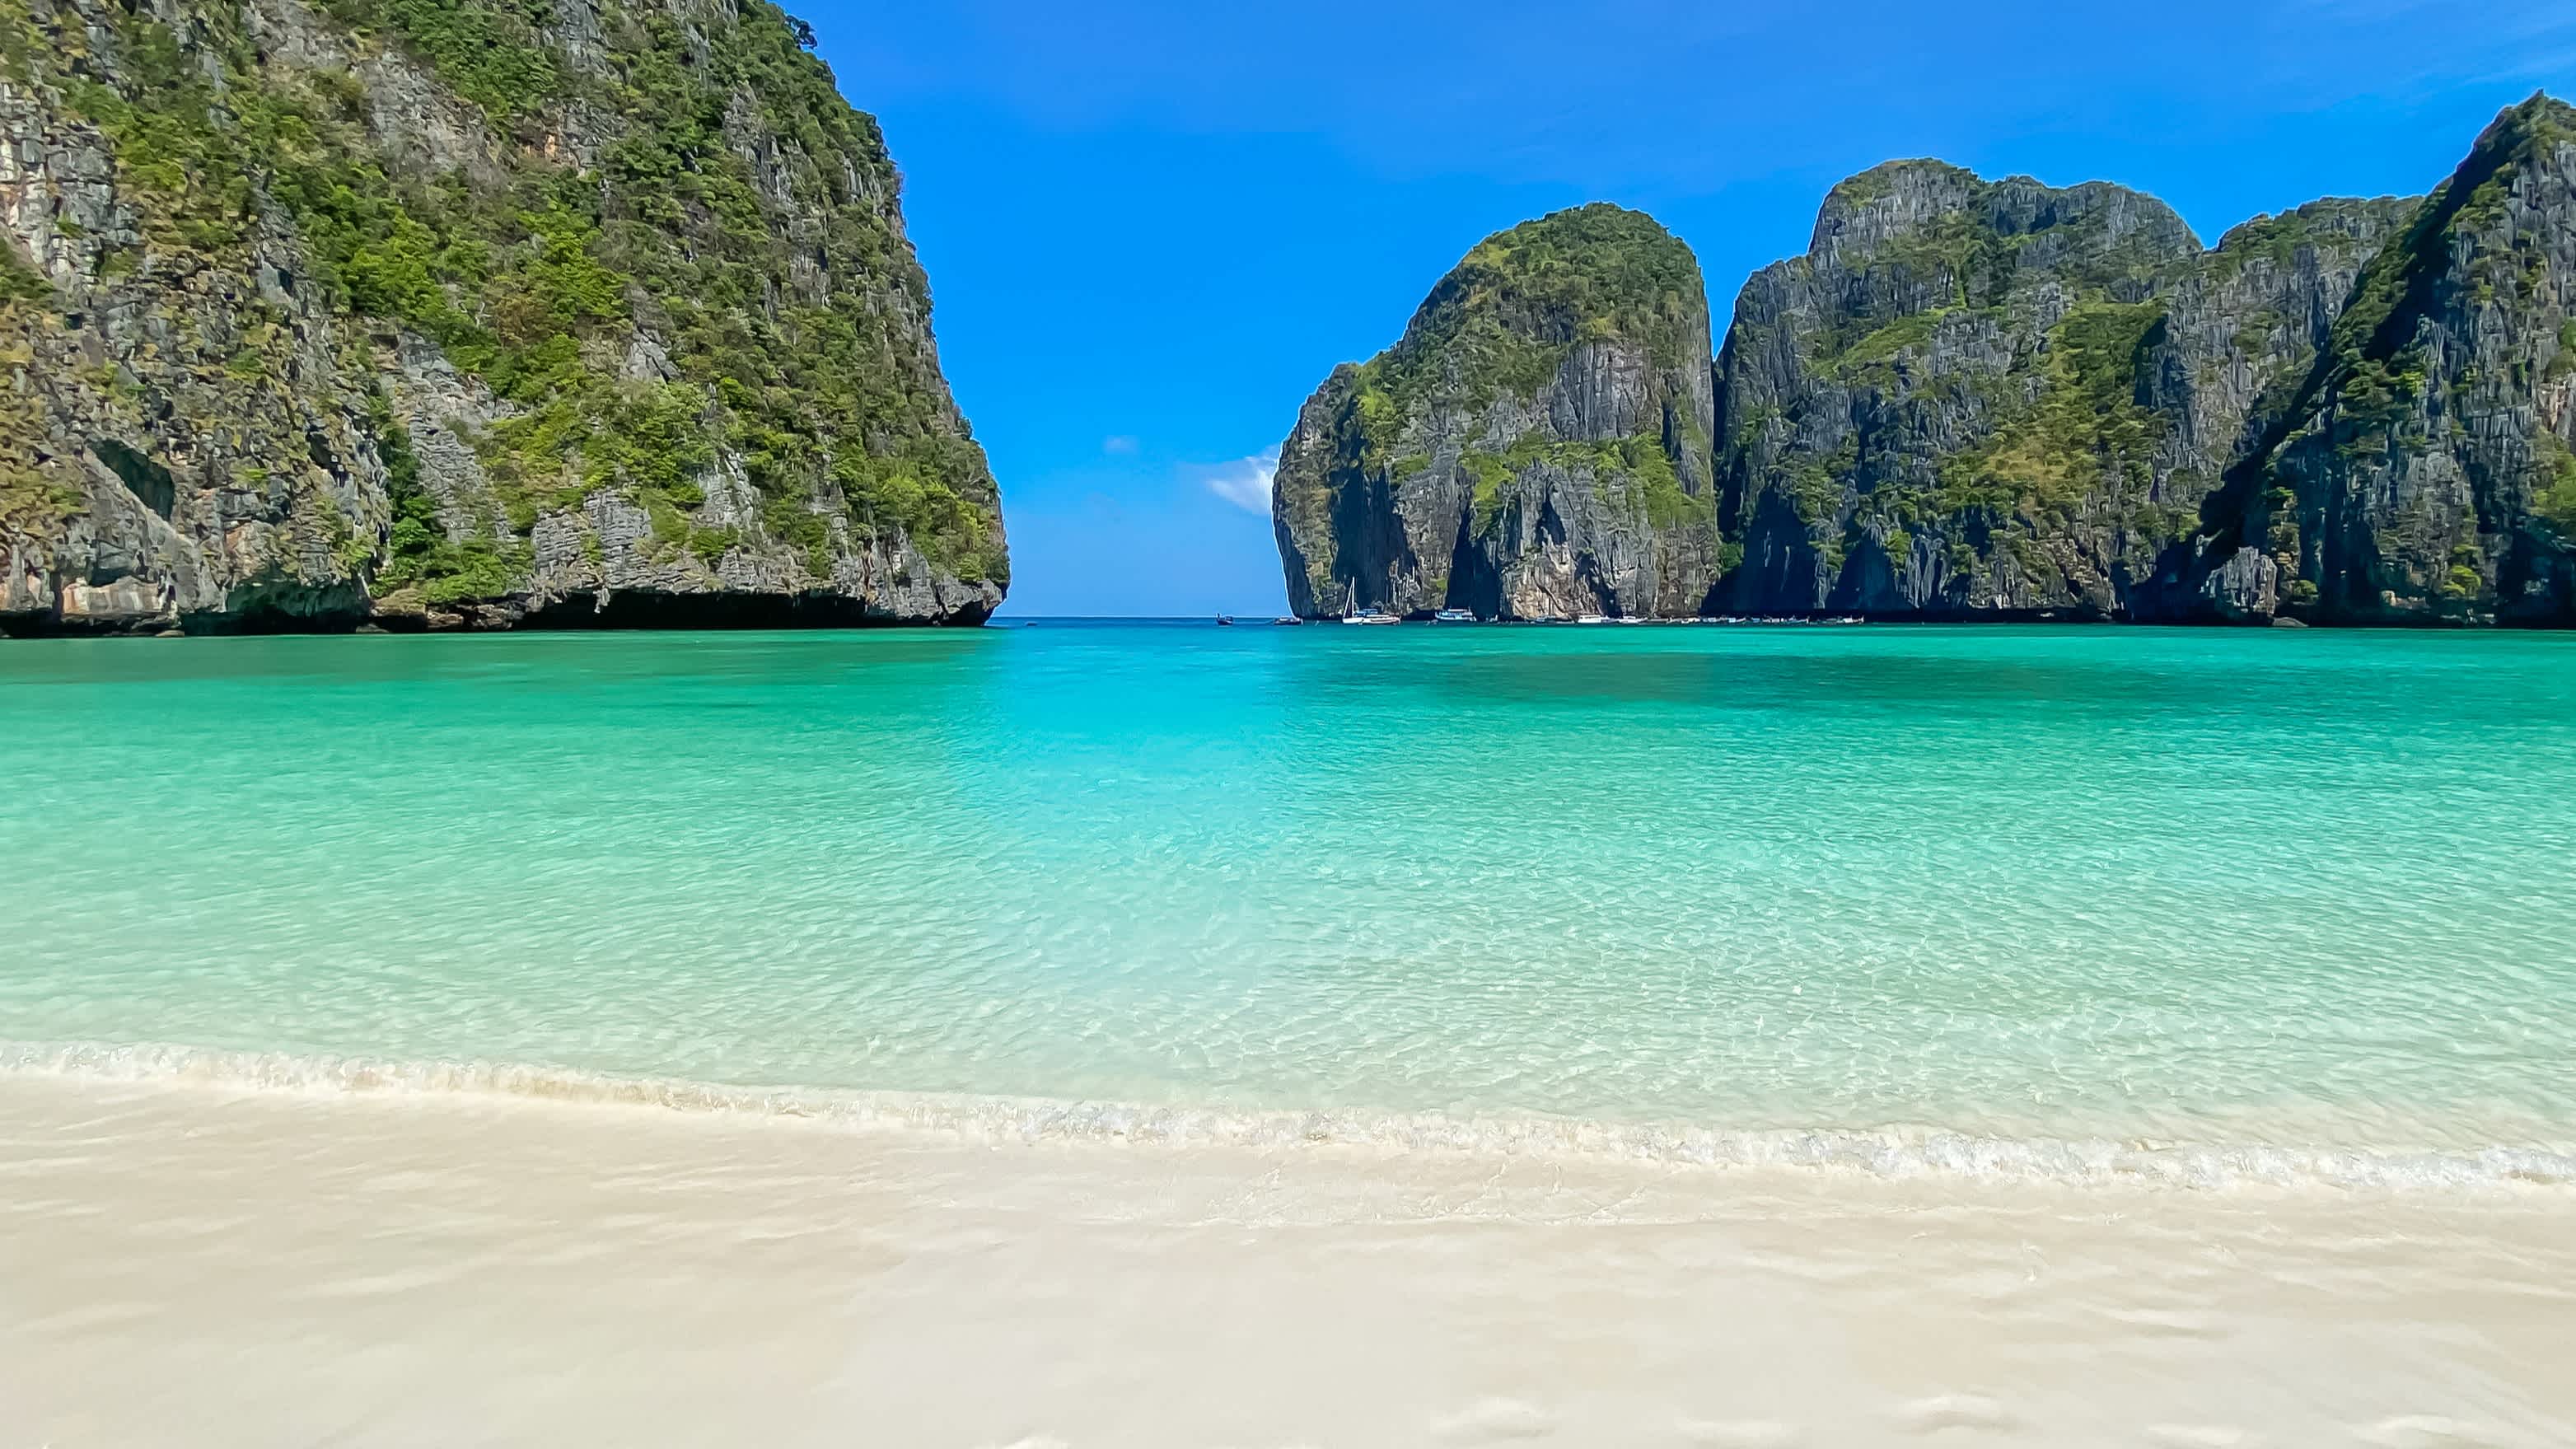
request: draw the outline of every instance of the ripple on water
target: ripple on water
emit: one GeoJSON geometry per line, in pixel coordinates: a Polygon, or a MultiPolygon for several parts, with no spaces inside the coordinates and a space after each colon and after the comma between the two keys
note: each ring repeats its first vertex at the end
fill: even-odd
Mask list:
{"type": "Polygon", "coordinates": [[[2576,1139],[2563,1044],[2576,1036],[2576,816],[2576,642],[2558,637],[2126,630],[1208,631],[1072,627],[930,641],[863,635],[16,642],[0,655],[1,898],[0,1036],[29,1041],[180,1042],[303,1058],[528,1063],[598,1076],[1083,1103],[1040,1131],[1173,1133],[1192,1109],[1263,1122],[1307,1104],[1379,1124],[1439,1119],[1598,1123],[1646,1150],[1974,1171],[2092,1171],[2183,1160],[2160,1144],[2263,1144],[2207,1171],[2258,1175],[2353,1160],[2429,1175],[2558,1174],[2576,1139]],[[1650,1135],[1659,1121],[1742,1128],[1756,1148],[1650,1135]],[[1884,1122],[1941,1128],[1885,1143],[1884,1122]]]}

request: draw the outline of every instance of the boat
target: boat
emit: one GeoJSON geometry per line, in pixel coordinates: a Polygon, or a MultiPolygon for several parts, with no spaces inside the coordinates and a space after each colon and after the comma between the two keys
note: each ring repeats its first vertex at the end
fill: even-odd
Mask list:
{"type": "Polygon", "coordinates": [[[1225,627],[1232,626],[1235,621],[1231,616],[1218,616],[1215,621],[1218,626],[1225,627]]]}
{"type": "Polygon", "coordinates": [[[1470,623],[1479,621],[1477,617],[1472,611],[1463,609],[1445,608],[1435,613],[1435,621],[1450,623],[1470,623]]]}
{"type": "Polygon", "coordinates": [[[1374,605],[1363,608],[1356,607],[1356,585],[1354,581],[1346,595],[1345,611],[1341,619],[1341,623],[1362,625],[1381,624],[1392,624],[1400,622],[1400,616],[1382,612],[1374,605]]]}
{"type": "Polygon", "coordinates": [[[1585,614],[1577,617],[1574,622],[1578,624],[1591,625],[1606,624],[1613,621],[1607,616],[1598,614],[1585,614]]]}
{"type": "Polygon", "coordinates": [[[1275,626],[1301,626],[1306,621],[1296,616],[1280,616],[1275,618],[1270,622],[1275,626]]]}

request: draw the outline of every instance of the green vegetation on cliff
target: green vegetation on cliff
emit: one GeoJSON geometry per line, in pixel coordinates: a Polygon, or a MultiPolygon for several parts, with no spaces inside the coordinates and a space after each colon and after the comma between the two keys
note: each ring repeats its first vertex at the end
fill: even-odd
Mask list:
{"type": "MultiPolygon", "coordinates": [[[[395,511],[415,525],[375,573],[377,592],[421,586],[433,597],[494,595],[520,582],[535,519],[608,489],[645,508],[664,547],[720,556],[732,530],[701,527],[687,515],[706,499],[698,480],[720,455],[738,460],[772,539],[802,548],[816,581],[829,576],[835,527],[860,540],[901,532],[937,566],[965,580],[1007,580],[990,473],[948,401],[923,339],[928,287],[894,220],[895,173],[875,123],[840,98],[803,25],[764,0],[742,0],[733,23],[698,23],[667,7],[608,0],[591,35],[570,34],[589,15],[541,0],[323,0],[333,38],[353,59],[396,54],[424,67],[468,106],[434,98],[388,142],[379,98],[342,66],[280,64],[255,37],[245,11],[221,0],[189,8],[185,38],[147,12],[112,8],[113,31],[90,57],[79,25],[8,21],[12,67],[31,72],[108,138],[120,192],[142,210],[145,262],[163,273],[209,263],[252,273],[261,236],[280,216],[302,245],[305,273],[280,283],[374,324],[345,340],[347,370],[364,375],[398,328],[419,334],[492,393],[500,420],[466,430],[492,491],[485,501],[448,499],[445,523],[413,476],[395,511]],[[468,532],[476,542],[431,548],[420,529],[468,532]],[[433,142],[402,130],[455,131],[433,142]]],[[[250,328],[234,361],[244,379],[273,373],[284,358],[283,334],[250,328]]],[[[400,473],[409,441],[379,430],[375,449],[400,473]]],[[[0,303],[25,291],[17,267],[0,268],[0,303]]]]}
{"type": "MultiPolygon", "coordinates": [[[[2139,399],[2147,349],[2167,309],[2161,300],[2126,300],[2173,274],[2191,253],[2189,233],[2169,211],[2104,186],[2056,193],[2024,179],[1992,183],[1940,163],[1900,161],[1836,187],[1819,228],[1830,248],[1770,270],[1749,287],[1728,356],[1744,397],[1733,397],[1726,459],[1749,500],[1766,492],[1786,503],[1798,530],[1769,545],[1809,550],[1830,581],[1862,547],[1874,547],[1898,576],[1920,568],[1914,540],[1927,531],[1940,541],[1940,564],[1952,577],[1970,577],[2007,554],[2028,573],[2041,568],[2027,541],[2067,526],[2099,495],[2127,495],[2126,509],[2159,533],[2179,526],[2161,509],[2143,505],[2167,422],[2139,399]]],[[[1780,578],[1792,599],[1752,598],[1754,607],[1821,607],[1815,584],[1795,573],[1780,578]]],[[[1733,525],[1749,532],[1758,525],[1749,506],[1733,525]]]]}
{"type": "MultiPolygon", "coordinates": [[[[77,496],[61,484],[5,455],[0,455],[0,531],[30,531],[66,514],[77,502],[77,496]]],[[[27,399],[0,387],[0,436],[34,437],[42,423],[27,399]]],[[[0,350],[0,367],[15,360],[0,350]]]]}
{"type": "Polygon", "coordinates": [[[1272,499],[1292,606],[1302,613],[1332,612],[1356,603],[1406,611],[1453,607],[1501,617],[1671,611],[1696,606],[1720,548],[1708,472],[1711,386],[1705,289],[1692,252],[1648,216],[1598,203],[1552,214],[1485,238],[1433,286],[1396,345],[1365,363],[1338,367],[1309,400],[1282,451],[1272,499]]]}
{"type": "Polygon", "coordinates": [[[1976,510],[2036,523],[2069,519],[2083,500],[2109,486],[2142,492],[2150,482],[2155,451],[2166,421],[2138,402],[2138,377],[2148,339],[2167,309],[2158,301],[2129,304],[2099,301],[2078,306],[2048,333],[2036,401],[2009,414],[1985,444],[1943,461],[1937,506],[1942,513],[1976,510]]]}
{"type": "Polygon", "coordinates": [[[1671,367],[1690,352],[1692,328],[1704,328],[1704,285],[1693,253],[1652,218],[1611,204],[1596,203],[1544,216],[1485,239],[1440,281],[1417,310],[1401,342],[1360,368],[1354,404],[1373,459],[1395,446],[1391,428],[1432,405],[1475,408],[1501,395],[1533,396],[1552,378],[1574,348],[1585,341],[1642,340],[1656,365],[1671,367]]]}
{"type": "Polygon", "coordinates": [[[418,590],[424,603],[441,604],[504,593],[531,563],[529,548],[520,540],[499,544],[488,527],[469,531],[462,539],[452,538],[443,525],[435,502],[424,486],[407,429],[383,410],[380,402],[374,421],[379,449],[387,468],[391,517],[386,560],[373,581],[380,594],[389,596],[405,590],[418,590]]]}
{"type": "Polygon", "coordinates": [[[1891,161],[1834,187],[1804,253],[1756,272],[1738,298],[1710,394],[1612,374],[1692,353],[1696,270],[1684,248],[1646,218],[1605,205],[1561,212],[1489,238],[1438,284],[1396,348],[1327,380],[1283,452],[1274,513],[1293,600],[1302,609],[1357,599],[1426,607],[1425,581],[1452,582],[1509,612],[1850,609],[1922,616],[2264,620],[2287,611],[2329,621],[2566,623],[2576,612],[2576,461],[2565,389],[2576,373],[2576,109],[2541,95],[2499,116],[2451,181],[2428,198],[2326,199],[2244,223],[2208,249],[2169,205],[2116,184],[1989,180],[1937,161],[1891,161]],[[1628,354],[1598,372],[1562,366],[1583,338],[1622,339],[1628,354]]]}
{"type": "Polygon", "coordinates": [[[2543,520],[2563,536],[2576,540],[2576,452],[2553,434],[2544,433],[2539,436],[2538,450],[2539,478],[2535,487],[2535,510],[2543,520]]]}
{"type": "MultiPolygon", "coordinates": [[[[2348,451],[2374,445],[2386,428],[2401,421],[2425,385],[2425,358],[2413,323],[2434,301],[2433,292],[2451,268],[2454,237],[2485,228],[2498,218],[2518,172],[2531,164],[2536,152],[2576,137],[2576,108],[2539,94],[2505,113],[2482,139],[2458,172],[2425,198],[2409,225],[2364,268],[2351,300],[2332,328],[2327,364],[2310,389],[2314,396],[2331,392],[2340,408],[2338,444],[2348,451]]],[[[2489,255],[2477,281],[2492,294],[2497,285],[2512,289],[2526,278],[2522,266],[2508,255],[2489,255]]]]}
{"type": "Polygon", "coordinates": [[[18,253],[13,243],[0,238],[0,312],[22,305],[39,305],[50,300],[50,289],[42,278],[18,253]]]}
{"type": "Polygon", "coordinates": [[[2569,611],[2567,545],[2576,531],[2576,472],[2545,387],[2569,372],[2574,281],[2565,264],[2576,186],[2576,108],[2538,94],[2499,115],[2460,164],[2362,270],[2318,360],[2262,453],[2235,478],[2220,547],[2259,546],[2279,567],[2285,601],[2318,617],[2360,620],[2545,620],[2569,611]],[[2356,514],[2368,523],[2369,547],[2350,548],[2356,514]],[[2500,426],[2519,416],[2528,430],[2500,426]]]}
{"type": "Polygon", "coordinates": [[[2225,232],[2209,260],[2210,275],[2220,283],[2234,279],[2250,264],[2260,261],[2282,270],[2294,266],[2303,251],[2335,251],[2352,247],[2355,228],[2376,230],[2373,218],[2398,199],[2385,197],[2374,200],[2331,198],[2314,201],[2280,213],[2256,217],[2225,232]]]}
{"type": "Polygon", "coordinates": [[[1487,537],[1499,522],[1505,490],[1523,468],[1543,463],[1566,473],[1587,476],[1628,513],[1655,528],[1668,529],[1693,521],[1714,521],[1714,499],[1687,493],[1661,439],[1650,433],[1603,441],[1556,441],[1533,431],[1499,454],[1472,448],[1461,453],[1459,462],[1471,477],[1472,534],[1487,537]]]}

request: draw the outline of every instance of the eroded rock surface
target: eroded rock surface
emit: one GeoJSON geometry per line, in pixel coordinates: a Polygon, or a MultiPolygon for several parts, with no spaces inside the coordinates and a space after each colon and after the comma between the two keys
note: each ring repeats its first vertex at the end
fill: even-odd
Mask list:
{"type": "Polygon", "coordinates": [[[2576,110],[2539,95],[2499,117],[2454,177],[2428,197],[2321,201],[2236,227],[2210,249],[2155,198],[2104,182],[2056,189],[2022,176],[1993,182],[1936,161],[1895,161],[1841,183],[1825,199],[1807,253],[1763,269],[1744,285],[1705,390],[1688,374],[1706,349],[1688,251],[1641,215],[1598,206],[1558,214],[1493,237],[1437,287],[1394,349],[1326,380],[1283,449],[1273,506],[1292,605],[1302,614],[1457,607],[1510,616],[1860,613],[1889,618],[2576,624],[2576,325],[2569,320],[2576,253],[2576,110]]]}
{"type": "Polygon", "coordinates": [[[2288,405],[2266,419],[2259,445],[2228,477],[2159,611],[2168,617],[2293,618],[2322,623],[2576,623],[2576,251],[2576,110],[2539,96],[2499,117],[2453,176],[2414,209],[2370,262],[2288,405]]]}
{"type": "Polygon", "coordinates": [[[1713,413],[1705,289],[1691,252],[1647,216],[1596,204],[1552,215],[1486,239],[1433,290],[1396,346],[1366,364],[1339,368],[1306,404],[1282,452],[1274,487],[1274,517],[1292,608],[1308,616],[1371,608],[1409,614],[1454,607],[1505,618],[1692,613],[1716,577],[1718,545],[1709,442],[1713,413]]]}
{"type": "Polygon", "coordinates": [[[762,0],[139,0],[29,0],[0,30],[0,631],[573,625],[979,621],[1001,601],[1008,565],[994,482],[938,370],[925,281],[903,232],[894,170],[873,120],[842,102],[799,24],[762,0]]]}

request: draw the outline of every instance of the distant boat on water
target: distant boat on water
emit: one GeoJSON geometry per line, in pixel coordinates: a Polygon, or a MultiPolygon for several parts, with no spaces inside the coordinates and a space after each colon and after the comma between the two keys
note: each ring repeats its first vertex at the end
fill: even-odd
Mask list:
{"type": "Polygon", "coordinates": [[[1274,626],[1301,626],[1305,623],[1304,619],[1293,615],[1276,617],[1271,621],[1274,626]]]}
{"type": "Polygon", "coordinates": [[[1235,622],[1231,616],[1225,616],[1221,615],[1216,618],[1215,622],[1218,626],[1225,627],[1232,626],[1235,622]]]}
{"type": "Polygon", "coordinates": [[[1363,608],[1356,606],[1356,586],[1354,582],[1346,596],[1345,610],[1340,622],[1347,624],[1391,624],[1400,622],[1400,616],[1383,612],[1373,605],[1363,608]]]}
{"type": "Polygon", "coordinates": [[[1478,616],[1471,611],[1463,609],[1448,608],[1437,611],[1434,617],[1437,622],[1457,623],[1464,622],[1470,623],[1478,621],[1478,616]]]}
{"type": "Polygon", "coordinates": [[[1577,617],[1573,622],[1584,625],[1593,625],[1606,624],[1613,621],[1607,616],[1599,614],[1585,614],[1577,617]]]}

